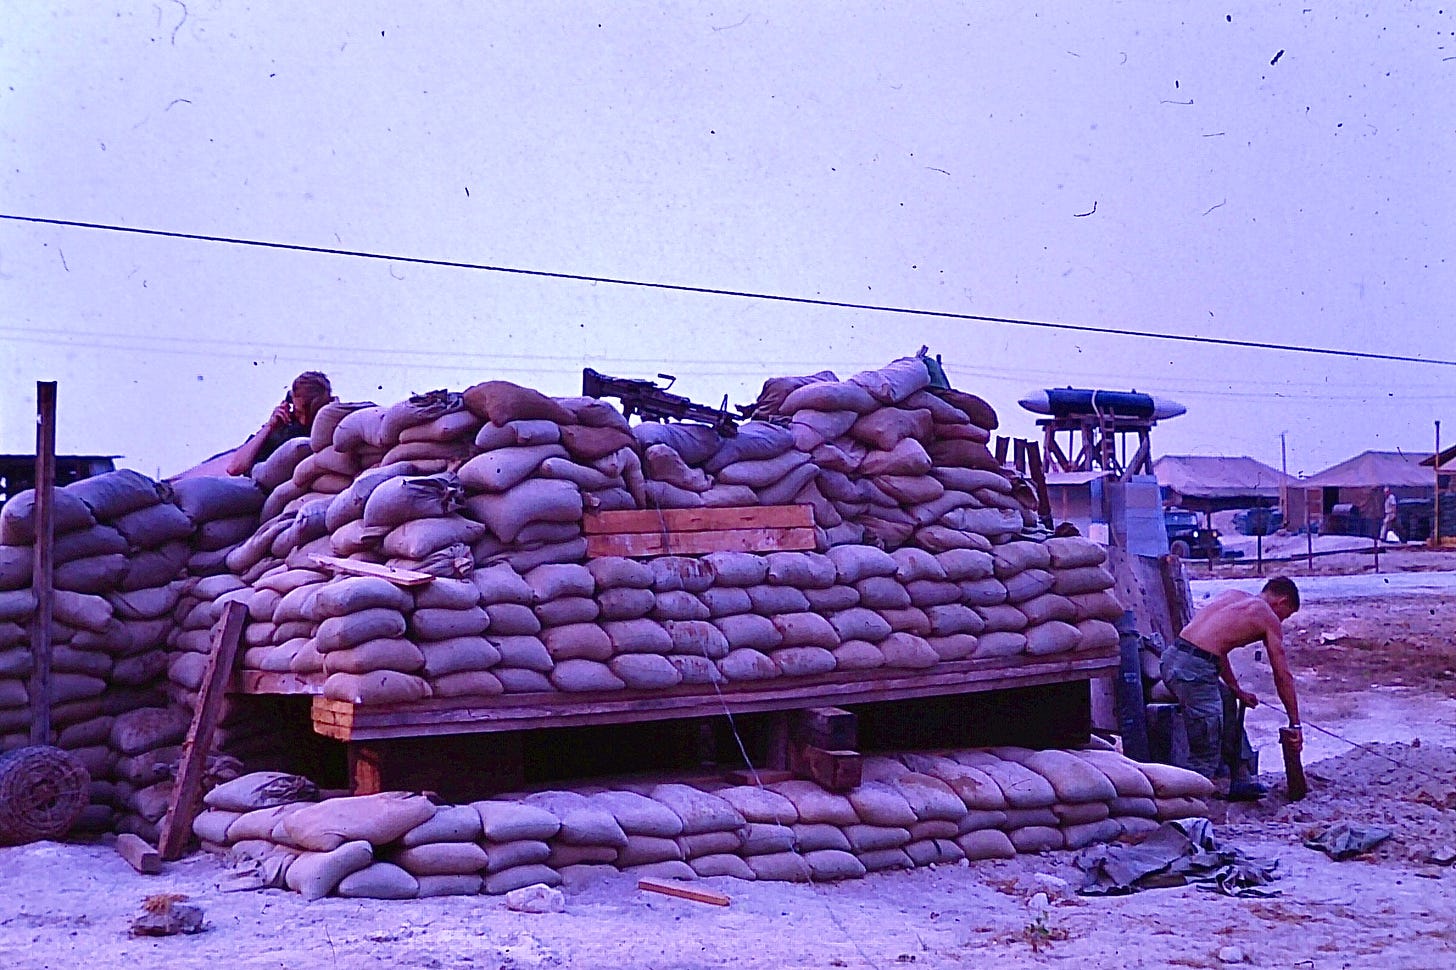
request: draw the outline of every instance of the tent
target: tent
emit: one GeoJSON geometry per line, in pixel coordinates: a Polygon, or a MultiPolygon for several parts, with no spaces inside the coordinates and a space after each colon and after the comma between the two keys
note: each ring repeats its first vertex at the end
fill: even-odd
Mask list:
{"type": "Polygon", "coordinates": [[[1212,456],[1166,455],[1154,462],[1154,471],[1168,504],[1206,513],[1228,509],[1275,506],[1281,500],[1281,485],[1295,485],[1297,480],[1248,456],[1212,456]]]}
{"type": "Polygon", "coordinates": [[[1430,502],[1435,494],[1434,473],[1424,462],[1431,457],[1430,453],[1368,450],[1308,477],[1291,488],[1290,503],[1294,523],[1304,517],[1320,526],[1321,533],[1374,534],[1383,519],[1384,489],[1389,488],[1400,501],[1430,502]]]}

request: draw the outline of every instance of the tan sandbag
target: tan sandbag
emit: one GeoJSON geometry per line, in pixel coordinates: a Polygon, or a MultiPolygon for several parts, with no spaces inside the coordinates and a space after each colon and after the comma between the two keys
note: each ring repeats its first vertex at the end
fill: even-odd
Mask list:
{"type": "Polygon", "coordinates": [[[771,618],[771,622],[780,635],[782,647],[818,647],[829,651],[840,645],[841,637],[829,620],[819,614],[811,612],[796,612],[776,615],[771,618]]]}
{"type": "Polygon", "coordinates": [[[796,848],[802,853],[826,850],[851,851],[850,843],[842,830],[838,827],[821,823],[801,823],[792,827],[796,848]]]}
{"type": "Polygon", "coordinates": [[[329,652],[323,655],[323,671],[328,674],[340,673],[365,674],[377,670],[393,670],[408,674],[422,671],[425,666],[425,659],[419,647],[409,640],[397,638],[386,638],[367,641],[351,648],[329,652]]]}
{"type": "MultiPolygon", "coordinates": [[[[1113,785],[1119,798],[1152,799],[1157,797],[1148,775],[1143,772],[1138,764],[1118,753],[1109,751],[1077,750],[1072,753],[1104,774],[1113,785]]],[[[1142,814],[1137,812],[1127,812],[1126,814],[1142,814]]]]}
{"type": "Polygon", "coordinates": [[[500,666],[515,667],[549,674],[554,662],[540,639],[532,636],[493,636],[488,638],[500,654],[500,666]]]}
{"type": "Polygon", "coordinates": [[[403,614],[397,610],[382,608],[369,608],[341,616],[332,616],[321,622],[314,638],[316,647],[324,653],[334,650],[343,650],[373,639],[402,637],[406,631],[406,624],[403,614]]]}
{"type": "Polygon", "coordinates": [[[861,607],[856,607],[831,614],[828,620],[841,643],[858,640],[874,643],[882,640],[889,636],[892,631],[890,625],[875,611],[861,607]]]}
{"type": "Polygon", "coordinates": [[[1064,596],[1091,593],[1112,588],[1115,580],[1103,566],[1058,569],[1054,574],[1053,591],[1064,596]]]}
{"type": "Polygon", "coordinates": [[[476,432],[474,442],[477,448],[484,451],[515,446],[532,446],[558,443],[560,439],[560,426],[554,422],[542,420],[510,421],[502,425],[487,423],[476,432]]]}
{"type": "Polygon", "coordinates": [[[1120,636],[1116,627],[1112,624],[1103,620],[1089,619],[1075,624],[1079,634],[1078,651],[1107,652],[1116,650],[1120,641],[1120,636]]]}
{"type": "MultiPolygon", "coordinates": [[[[895,778],[889,782],[906,800],[919,822],[942,820],[953,823],[965,813],[966,807],[959,795],[944,782],[930,775],[917,772],[909,772],[895,778]]],[[[912,825],[912,835],[916,834],[912,825]]]]}
{"type": "Polygon", "coordinates": [[[877,645],[885,660],[887,666],[910,669],[925,669],[933,666],[940,661],[938,655],[923,638],[909,633],[897,632],[887,637],[877,645]]]}
{"type": "Polygon", "coordinates": [[[583,517],[582,493],[572,482],[533,478],[526,480],[503,492],[476,495],[467,499],[466,505],[472,517],[486,524],[497,538],[506,543],[514,542],[521,530],[534,522],[577,522],[583,517]]]}
{"type": "Polygon", "coordinates": [[[1097,802],[1084,802],[1073,804],[1058,803],[1051,808],[1065,831],[1069,826],[1085,825],[1105,820],[1111,816],[1110,802],[1101,801],[1097,802]]]}
{"type": "Polygon", "coordinates": [[[455,875],[423,876],[417,877],[418,891],[415,898],[426,898],[448,896],[469,896],[479,894],[483,887],[483,878],[478,875],[455,875]]]}
{"type": "Polygon", "coordinates": [[[949,605],[960,605],[961,596],[958,584],[950,581],[916,580],[906,583],[906,591],[910,598],[912,606],[920,610],[949,605]]]}
{"type": "Polygon", "coordinates": [[[1122,835],[1123,826],[1118,822],[1110,818],[1088,823],[1064,825],[1062,829],[1067,850],[1078,850],[1097,843],[1105,843],[1115,841],[1122,835]]]}
{"type": "Polygon", "coordinates": [[[818,646],[801,646],[776,649],[769,654],[770,658],[783,676],[798,677],[827,673],[836,669],[836,662],[833,652],[818,646]]]}
{"type": "Polygon", "coordinates": [[[1025,826],[1011,830],[1008,834],[1011,842],[1019,853],[1038,853],[1059,850],[1066,847],[1065,837],[1059,828],[1047,826],[1025,826]]]}
{"type": "Polygon", "coordinates": [[[482,836],[482,825],[479,813],[471,805],[439,806],[432,817],[422,822],[403,835],[400,840],[401,847],[410,848],[436,843],[473,842],[482,836]]]}
{"type": "Polygon", "coordinates": [[[423,796],[397,792],[386,792],[373,795],[337,798],[306,805],[284,818],[274,830],[274,837],[286,844],[310,851],[328,852],[347,842],[363,841],[373,845],[384,845],[397,839],[435,814],[435,807],[423,796]]]}
{"type": "Polygon", "coordinates": [[[274,841],[273,833],[287,817],[311,803],[301,802],[293,802],[243,813],[230,825],[227,834],[227,841],[235,843],[253,840],[265,840],[274,841]]]}
{"type": "Polygon", "coordinates": [[[674,840],[684,859],[690,859],[698,856],[728,853],[735,853],[741,850],[742,840],[741,829],[726,831],[715,831],[681,835],[674,840]]]}
{"type": "Polygon", "coordinates": [[[417,588],[414,593],[414,607],[419,608],[456,609],[466,609],[477,606],[481,596],[479,588],[469,579],[456,579],[440,577],[425,585],[417,588]]]}
{"type": "Polygon", "coordinates": [[[1026,653],[1037,656],[1042,656],[1069,652],[1078,649],[1081,636],[1077,628],[1067,623],[1055,620],[1051,620],[1026,628],[1026,653]]]}
{"type": "MultiPolygon", "coordinates": [[[[561,822],[557,816],[544,808],[509,800],[488,800],[470,803],[481,819],[484,838],[490,843],[510,843],[523,840],[532,841],[543,841],[555,837],[561,828],[561,822]]],[[[492,844],[487,851],[496,847],[492,844]]]]}
{"type": "Polygon", "coordinates": [[[824,588],[834,585],[837,579],[837,568],[833,560],[825,555],[808,552],[774,552],[764,557],[766,582],[771,585],[797,587],[801,589],[824,588]]]}
{"type": "Polygon", "coordinates": [[[790,780],[767,786],[772,790],[789,799],[795,806],[801,822],[810,823],[825,823],[839,826],[856,824],[861,821],[847,796],[830,793],[811,781],[790,780]]]}
{"type": "Polygon", "coordinates": [[[550,791],[531,794],[522,799],[525,804],[545,809],[560,818],[561,827],[555,837],[557,842],[570,845],[620,848],[626,845],[626,835],[610,811],[594,804],[585,797],[575,792],[550,791]]]}
{"type": "Polygon", "coordinates": [[[894,405],[906,400],[918,391],[930,386],[929,371],[923,359],[912,357],[898,359],[881,368],[859,372],[849,379],[849,383],[865,388],[876,401],[883,405],[894,405]]]}
{"type": "Polygon", "coordinates": [[[622,654],[611,659],[607,664],[610,669],[628,688],[642,690],[659,690],[671,688],[681,683],[681,675],[665,656],[654,654],[622,654]]]}
{"type": "Polygon", "coordinates": [[[383,538],[381,548],[386,556],[416,560],[423,559],[454,544],[472,545],[486,535],[486,526],[455,514],[441,516],[415,519],[403,523],[390,530],[383,538]]]}
{"type": "Polygon", "coordinates": [[[465,609],[416,609],[410,617],[409,626],[411,634],[420,641],[441,640],[480,635],[490,627],[490,618],[487,611],[476,606],[465,609]]]}
{"type": "Polygon", "coordinates": [[[606,621],[601,624],[612,644],[613,652],[617,654],[630,653],[649,653],[666,654],[672,652],[673,644],[671,637],[660,622],[647,618],[637,620],[617,621],[606,621]]]}
{"type": "Polygon", "coordinates": [[[551,847],[546,841],[524,839],[509,842],[489,844],[487,851],[488,856],[487,873],[493,873],[520,866],[545,862],[551,856],[551,847]]]}
{"type": "Polygon", "coordinates": [[[542,628],[539,619],[530,607],[514,603],[495,603],[484,607],[488,620],[488,629],[492,636],[534,636],[540,633],[542,628]]]}
{"type": "Polygon", "coordinates": [[[617,866],[623,868],[633,866],[646,865],[666,861],[682,861],[684,857],[683,850],[673,838],[629,834],[627,845],[618,852],[614,861],[617,866]]]}
{"type": "Polygon", "coordinates": [[[746,588],[753,611],[762,616],[771,617],[778,614],[807,612],[809,608],[808,600],[803,591],[791,586],[760,585],[746,588]]]}
{"type": "Polygon", "coordinates": [[[1155,797],[1159,799],[1191,798],[1196,799],[1206,799],[1213,796],[1215,789],[1211,781],[1194,771],[1169,765],[1133,762],[1147,777],[1154,790],[1155,797]]]}
{"type": "Polygon", "coordinates": [[[1053,593],[1046,593],[1028,600],[1017,603],[1017,607],[1026,617],[1030,627],[1055,620],[1070,624],[1076,622],[1076,607],[1066,598],[1053,593]]]}
{"type": "Polygon", "coordinates": [[[480,605],[487,606],[504,603],[530,606],[533,599],[533,593],[530,587],[520,575],[507,564],[502,563],[478,569],[473,573],[471,580],[481,592],[480,605]]]}
{"type": "Polygon", "coordinates": [[[424,659],[424,672],[426,677],[432,680],[439,677],[464,671],[487,670],[500,661],[500,653],[492,643],[482,637],[460,637],[419,644],[418,648],[424,659]]]}
{"type": "Polygon", "coordinates": [[[192,831],[201,841],[221,845],[227,844],[227,832],[232,823],[238,819],[242,813],[215,809],[209,809],[197,815],[192,824],[192,831]]]}
{"type": "Polygon", "coordinates": [[[723,675],[712,659],[702,656],[680,655],[671,655],[666,658],[678,672],[684,684],[717,684],[723,681],[723,675]]]}
{"type": "Polygon", "coordinates": [[[655,594],[649,589],[621,587],[602,590],[597,594],[596,601],[599,607],[601,619],[608,620],[640,619],[652,613],[656,603],[655,594]]]}
{"type": "Polygon", "coordinates": [[[1011,859],[1017,854],[1017,849],[1006,833],[993,829],[983,829],[965,833],[956,838],[956,843],[963,852],[966,859],[973,861],[989,859],[1011,859]]]}
{"type": "Polygon", "coordinates": [[[1018,541],[998,546],[993,554],[994,576],[1004,581],[1028,569],[1049,570],[1051,562],[1049,550],[1046,543],[1018,541]]]}
{"type": "Polygon", "coordinates": [[[595,594],[596,584],[592,573],[587,567],[577,564],[545,564],[528,571],[523,578],[533,594],[533,603],[537,604],[564,597],[591,597],[595,594]]]}
{"type": "Polygon", "coordinates": [[[717,659],[727,655],[730,649],[729,643],[723,632],[710,622],[703,620],[686,620],[682,621],[665,621],[662,625],[671,640],[674,653],[717,659]]]}
{"type": "Polygon", "coordinates": [[[875,669],[884,666],[886,661],[882,652],[873,644],[863,641],[846,641],[833,651],[838,670],[860,670],[875,669]]]}
{"type": "Polygon", "coordinates": [[[1054,585],[1054,576],[1049,570],[1030,568],[1003,579],[1003,584],[1007,591],[1008,602],[1018,604],[1050,592],[1054,585]]]}
{"type": "Polygon", "coordinates": [[[1123,607],[1112,592],[1105,590],[1092,593],[1076,594],[1066,598],[1072,603],[1076,611],[1075,622],[1080,623],[1086,620],[1102,620],[1114,624],[1123,616],[1123,607]]]}
{"type": "Polygon", "coordinates": [[[799,819],[797,810],[788,798],[767,788],[744,785],[726,787],[714,790],[713,794],[730,805],[748,822],[788,826],[796,823],[799,819]]]}
{"type": "Polygon", "coordinates": [[[844,545],[831,548],[826,554],[835,566],[838,583],[853,585],[872,577],[894,577],[898,568],[898,563],[890,554],[874,547],[861,545],[844,545]]]}
{"type": "Polygon", "coordinates": [[[1007,808],[1006,798],[1000,786],[990,775],[974,767],[960,763],[950,758],[906,753],[902,759],[912,770],[935,777],[949,787],[968,810],[998,812],[1007,808]]]}
{"type": "Polygon", "coordinates": [[[752,880],[756,879],[755,873],[745,860],[737,855],[727,853],[701,856],[688,860],[688,864],[698,877],[705,878],[716,876],[728,876],[739,879],[752,880]]]}
{"type": "Polygon", "coordinates": [[[586,567],[598,589],[633,588],[648,589],[652,586],[653,576],[651,568],[643,563],[621,557],[602,557],[591,560],[586,567]]]}
{"type": "Polygon", "coordinates": [[[286,875],[286,886],[310,900],[322,898],[332,893],[346,877],[367,867],[373,862],[372,845],[366,841],[355,841],[342,844],[328,852],[304,852],[289,866],[286,875]]]}
{"type": "Polygon", "coordinates": [[[623,790],[607,790],[587,795],[589,801],[611,813],[628,837],[643,836],[670,840],[681,834],[684,827],[682,820],[673,810],[660,802],[636,792],[623,790]]]}
{"type": "Polygon", "coordinates": [[[472,697],[493,696],[503,693],[505,688],[499,678],[489,671],[481,670],[465,670],[439,676],[430,680],[432,696],[439,697],[472,697]]]}
{"type": "Polygon", "coordinates": [[[411,899],[416,897],[419,888],[417,880],[403,868],[387,862],[375,862],[360,870],[349,874],[340,881],[336,890],[337,895],[347,898],[394,899],[411,899]]]}
{"type": "Polygon", "coordinates": [[[950,751],[950,757],[960,763],[979,770],[992,779],[1001,788],[1007,807],[1014,809],[1028,809],[1047,808],[1057,801],[1056,793],[1049,782],[1039,774],[1024,766],[981,750],[950,751]]]}
{"type": "Polygon", "coordinates": [[[792,828],[787,824],[749,822],[740,832],[742,846],[738,853],[744,856],[761,855],[794,850],[795,839],[792,828]]]}
{"type": "Polygon", "coordinates": [[[1207,817],[1209,813],[1208,805],[1201,798],[1186,797],[1160,798],[1155,800],[1157,811],[1157,820],[1164,821],[1172,819],[1195,817],[1207,817]]]}
{"type": "Polygon", "coordinates": [[[711,564],[702,559],[680,556],[664,556],[651,559],[648,564],[653,576],[652,588],[658,593],[675,590],[684,590],[698,594],[713,584],[715,577],[711,564]]]}
{"type": "Polygon", "coordinates": [[[753,603],[746,587],[712,587],[696,595],[708,607],[711,617],[715,619],[727,616],[749,613],[753,611],[753,603]]]}
{"type": "MultiPolygon", "coordinates": [[[[717,662],[718,669],[728,680],[737,682],[769,679],[779,676],[781,672],[778,667],[770,657],[756,650],[747,648],[735,648],[717,662]]],[[[734,640],[729,633],[730,644],[734,640]]]]}
{"type": "Polygon", "coordinates": [[[558,689],[571,692],[609,691],[622,690],[628,686],[626,681],[615,672],[614,668],[600,662],[583,659],[567,659],[555,664],[549,675],[551,683],[558,689]]]}
{"type": "Polygon", "coordinates": [[[210,808],[239,813],[291,803],[317,801],[319,796],[318,788],[312,781],[300,775],[273,771],[262,771],[247,774],[221,783],[210,789],[204,796],[203,803],[210,808]]]}
{"type": "Polygon", "coordinates": [[[561,881],[561,876],[554,868],[541,864],[528,864],[500,871],[487,876],[484,882],[484,894],[501,895],[523,887],[539,884],[556,887],[561,881]]]}
{"type": "Polygon", "coordinates": [[[323,695],[331,699],[361,704],[383,704],[404,703],[432,696],[429,684],[419,677],[390,670],[377,670],[366,674],[335,673],[328,676],[323,687],[323,695]]]}
{"type": "Polygon", "coordinates": [[[465,407],[478,417],[497,425],[504,425],[510,422],[542,420],[561,425],[575,424],[576,420],[568,409],[536,390],[504,381],[490,381],[475,385],[463,392],[462,397],[465,407]]]}
{"type": "Polygon", "coordinates": [[[1045,546],[1049,554],[1051,566],[1054,570],[1101,566],[1107,558],[1105,549],[1099,544],[1083,537],[1074,536],[1046,540],[1045,546]]]}
{"type": "MultiPolygon", "coordinates": [[[[882,781],[866,781],[846,794],[859,819],[869,825],[905,829],[919,820],[903,793],[892,784],[882,781]]],[[[888,846],[878,845],[870,848],[883,848],[888,846]]]]}
{"type": "Polygon", "coordinates": [[[649,796],[675,813],[683,822],[682,834],[688,836],[706,832],[735,831],[746,823],[742,815],[729,803],[713,794],[682,784],[671,783],[653,786],[649,796]]]}
{"type": "Polygon", "coordinates": [[[487,864],[487,851],[474,842],[462,841],[433,842],[402,848],[391,855],[390,860],[413,876],[477,874],[484,871],[487,864]]]}
{"type": "Polygon", "coordinates": [[[603,662],[611,659],[614,653],[610,636],[596,623],[574,623],[561,626],[549,627],[541,632],[540,639],[552,659],[558,663],[568,660],[581,659],[603,662]]]}
{"type": "Polygon", "coordinates": [[[652,613],[653,619],[660,621],[687,620],[707,620],[711,615],[710,609],[695,595],[684,591],[667,591],[655,594],[654,608],[652,613]]]}
{"type": "Polygon", "coordinates": [[[759,881],[809,882],[812,876],[810,864],[804,857],[795,852],[778,852],[774,853],[751,855],[744,860],[759,881]]]}

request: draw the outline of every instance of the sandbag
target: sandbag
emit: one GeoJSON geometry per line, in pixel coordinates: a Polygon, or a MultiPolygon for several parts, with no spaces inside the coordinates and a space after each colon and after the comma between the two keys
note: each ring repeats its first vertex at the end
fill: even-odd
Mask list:
{"type": "Polygon", "coordinates": [[[405,833],[434,816],[436,808],[424,796],[397,792],[385,792],[380,794],[335,798],[307,805],[286,816],[274,831],[274,837],[286,844],[310,851],[329,852],[348,842],[361,841],[373,845],[384,845],[402,837],[405,833]]]}
{"type": "Polygon", "coordinates": [[[173,492],[169,485],[155,481],[133,470],[121,469],[86,478],[65,486],[65,492],[83,502],[99,520],[106,521],[164,502],[172,502],[173,492]]]}
{"type": "Polygon", "coordinates": [[[446,473],[437,475],[391,477],[380,483],[373,489],[364,505],[363,518],[366,527],[381,527],[392,528],[412,519],[446,515],[461,507],[462,491],[459,479],[455,475],[446,473]]]}
{"type": "Polygon", "coordinates": [[[547,479],[528,479],[505,492],[474,495],[465,502],[471,516],[487,525],[495,536],[505,543],[513,542],[522,529],[534,522],[576,522],[582,518],[583,510],[581,491],[571,482],[547,479]]]}
{"type": "Polygon", "coordinates": [[[469,387],[461,396],[463,403],[473,414],[498,426],[514,421],[546,420],[561,425],[574,424],[576,419],[564,406],[536,390],[504,381],[489,381],[469,387]]]}
{"type": "Polygon", "coordinates": [[[522,840],[541,841],[554,838],[561,828],[561,822],[555,814],[543,808],[521,802],[488,800],[470,803],[481,818],[483,834],[488,843],[510,843],[522,840]]]}
{"type": "Polygon", "coordinates": [[[282,772],[266,771],[247,774],[216,786],[205,794],[203,801],[210,808],[230,812],[243,813],[265,808],[300,802],[316,802],[320,796],[317,786],[307,778],[282,772]]]}
{"type": "Polygon", "coordinates": [[[744,825],[746,820],[732,805],[713,794],[682,784],[671,783],[654,786],[650,793],[651,798],[674,812],[683,821],[682,835],[691,835],[707,832],[733,831],[744,825]]]}
{"type": "MultiPolygon", "coordinates": [[[[36,538],[35,497],[33,488],[15,493],[0,509],[0,544],[11,546],[33,546],[36,538]]],[[[98,523],[89,509],[79,498],[67,493],[64,488],[53,491],[53,521],[55,535],[91,528],[98,523]]]]}
{"type": "Polygon", "coordinates": [[[428,683],[419,677],[390,670],[378,670],[365,674],[335,673],[328,676],[323,686],[323,695],[327,698],[361,704],[382,704],[405,703],[431,696],[431,689],[428,683]]]}
{"type": "Polygon", "coordinates": [[[286,886],[310,900],[326,897],[334,891],[344,878],[369,866],[373,860],[372,846],[366,841],[354,841],[342,844],[329,851],[303,853],[289,865],[286,875],[286,886]]]}

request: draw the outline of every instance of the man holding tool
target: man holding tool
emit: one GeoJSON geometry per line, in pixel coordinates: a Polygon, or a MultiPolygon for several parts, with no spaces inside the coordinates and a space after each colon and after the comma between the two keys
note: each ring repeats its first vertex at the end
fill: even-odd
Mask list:
{"type": "Polygon", "coordinates": [[[1214,779],[1222,762],[1231,765],[1229,800],[1253,800],[1264,795],[1263,787],[1241,775],[1240,752],[1247,744],[1242,731],[1242,708],[1258,706],[1258,697],[1239,686],[1228,657],[1230,651],[1262,640],[1267,650],[1277,693],[1289,718],[1289,728],[1281,733],[1294,753],[1302,749],[1302,735],[1294,683],[1283,647],[1281,624],[1300,608],[1299,591],[1291,579],[1282,576],[1271,578],[1257,595],[1231,589],[1218,595],[1197,613],[1161,657],[1161,677],[1181,706],[1190,748],[1190,768],[1214,779]],[[1225,689],[1229,692],[1237,711],[1233,719],[1225,716],[1225,689]]]}

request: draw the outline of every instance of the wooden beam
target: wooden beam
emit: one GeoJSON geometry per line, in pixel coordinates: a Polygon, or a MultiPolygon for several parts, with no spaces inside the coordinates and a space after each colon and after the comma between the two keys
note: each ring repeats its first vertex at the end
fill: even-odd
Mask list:
{"type": "Polygon", "coordinates": [[[117,837],[115,848],[119,855],[133,867],[138,873],[150,875],[159,873],[163,865],[159,853],[138,836],[131,833],[123,833],[117,837]]]}
{"type": "Polygon", "coordinates": [[[327,569],[352,575],[382,578],[402,587],[415,587],[427,585],[433,582],[436,577],[432,574],[369,562],[322,555],[314,555],[310,557],[314,563],[327,569]]]}
{"type": "Polygon", "coordinates": [[[637,884],[639,889],[658,893],[688,900],[720,906],[729,906],[731,897],[710,889],[690,887],[672,881],[648,877],[642,877],[637,884]]]}
{"type": "Polygon", "coordinates": [[[734,714],[816,707],[831,699],[842,704],[859,704],[979,692],[1095,678],[1116,674],[1119,657],[1115,648],[1099,652],[1082,652],[1056,657],[1026,657],[944,662],[927,671],[831,673],[809,677],[722,685],[719,692],[695,684],[660,691],[558,692],[428,699],[407,704],[365,706],[313,696],[313,726],[316,733],[342,741],[583,726],[683,718],[722,716],[725,707],[734,714]]]}
{"type": "Polygon", "coordinates": [[[1041,451],[1035,442],[1027,441],[1029,474],[1038,500],[1038,518],[1044,526],[1050,528],[1052,524],[1051,508],[1041,451]]]}
{"type": "Polygon", "coordinates": [[[222,705],[236,660],[247,611],[241,602],[231,601],[224,606],[221,617],[213,629],[212,648],[205,665],[192,721],[185,739],[167,813],[163,819],[158,847],[162,860],[172,861],[182,856],[191,837],[191,827],[201,799],[203,775],[214,732],[220,718],[222,705]]]}
{"type": "Polygon", "coordinates": [[[669,554],[694,555],[716,552],[759,552],[811,550],[817,547],[817,539],[813,528],[758,528],[712,531],[593,534],[587,536],[587,555],[593,558],[610,556],[643,557],[669,554]]]}
{"type": "Polygon", "coordinates": [[[815,782],[827,790],[837,792],[850,791],[861,784],[863,758],[859,752],[851,750],[827,750],[811,744],[795,743],[791,747],[791,766],[797,775],[815,782]]]}
{"type": "Polygon", "coordinates": [[[770,769],[736,769],[726,773],[726,778],[729,783],[736,785],[764,786],[794,779],[794,773],[786,770],[770,769]]]}
{"type": "Polygon", "coordinates": [[[582,527],[587,534],[685,532],[705,532],[744,529],[771,528],[800,528],[813,526],[812,507],[808,505],[780,505],[772,506],[644,510],[618,510],[586,513],[582,527]]]}
{"type": "Polygon", "coordinates": [[[857,718],[855,714],[837,707],[816,707],[792,711],[790,718],[790,737],[795,741],[828,749],[853,749],[858,747],[857,732],[857,718]]]}
{"type": "Polygon", "coordinates": [[[994,454],[998,465],[1004,466],[1007,462],[1010,439],[1005,436],[997,436],[995,443],[994,454]]]}
{"type": "Polygon", "coordinates": [[[51,745],[51,681],[53,607],[56,398],[57,386],[55,382],[37,382],[37,417],[34,502],[35,540],[32,584],[35,606],[31,629],[32,669],[29,686],[29,697],[31,708],[30,743],[34,745],[51,745]]]}

